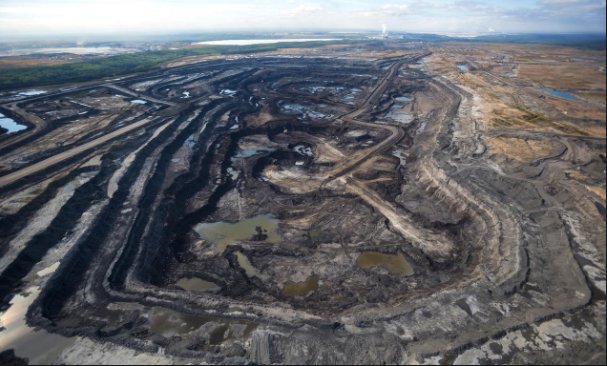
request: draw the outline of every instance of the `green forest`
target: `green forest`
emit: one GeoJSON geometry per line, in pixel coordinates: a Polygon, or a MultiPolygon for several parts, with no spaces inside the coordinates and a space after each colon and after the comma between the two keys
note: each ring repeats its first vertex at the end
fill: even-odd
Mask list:
{"type": "Polygon", "coordinates": [[[57,65],[39,66],[6,69],[0,70],[0,90],[38,86],[90,81],[102,78],[111,77],[151,70],[166,62],[185,57],[224,54],[242,54],[272,51],[282,48],[299,47],[315,47],[337,42],[309,42],[303,43],[285,42],[283,43],[246,46],[212,46],[196,48],[186,48],[177,50],[155,51],[149,51],[105,57],[84,61],[57,65]]]}

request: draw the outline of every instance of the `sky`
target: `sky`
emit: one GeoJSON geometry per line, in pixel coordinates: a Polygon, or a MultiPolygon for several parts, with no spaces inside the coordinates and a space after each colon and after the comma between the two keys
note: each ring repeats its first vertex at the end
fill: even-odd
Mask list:
{"type": "Polygon", "coordinates": [[[354,31],[379,30],[384,23],[389,31],[450,34],[458,33],[605,33],[605,0],[599,0],[404,0],[398,1],[362,0],[312,0],[308,1],[286,0],[232,0],[226,1],[182,0],[0,0],[0,40],[28,36],[78,35],[165,34],[189,32],[260,31],[354,31]]]}

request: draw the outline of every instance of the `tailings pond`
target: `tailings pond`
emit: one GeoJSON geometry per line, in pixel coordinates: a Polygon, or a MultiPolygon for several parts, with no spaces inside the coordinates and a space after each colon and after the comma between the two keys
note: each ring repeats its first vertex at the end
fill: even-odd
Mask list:
{"type": "Polygon", "coordinates": [[[1,113],[0,114],[0,127],[5,129],[8,130],[8,133],[12,133],[20,131],[27,129],[27,126],[20,124],[19,124],[12,119],[5,116],[1,113]]]}
{"type": "Polygon", "coordinates": [[[215,291],[219,289],[217,285],[211,282],[198,278],[194,277],[190,278],[191,277],[185,277],[187,278],[182,278],[178,281],[175,284],[179,287],[187,291],[201,291],[199,292],[215,291]]]}
{"type": "Polygon", "coordinates": [[[358,267],[366,269],[376,267],[382,267],[389,271],[390,273],[408,276],[414,273],[413,269],[402,254],[386,254],[378,252],[362,252],[356,260],[358,267]]]}
{"type": "Polygon", "coordinates": [[[281,240],[278,231],[278,225],[279,221],[270,215],[260,215],[234,223],[225,222],[203,223],[197,225],[193,228],[202,238],[215,244],[217,253],[223,252],[228,245],[241,241],[256,241],[270,243],[277,243],[281,240]]]}

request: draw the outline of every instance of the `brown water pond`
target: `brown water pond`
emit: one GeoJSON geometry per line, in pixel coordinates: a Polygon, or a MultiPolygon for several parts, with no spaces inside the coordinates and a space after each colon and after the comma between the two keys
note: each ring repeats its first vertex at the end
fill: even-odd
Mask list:
{"type": "Polygon", "coordinates": [[[362,252],[356,260],[358,266],[365,269],[375,267],[383,267],[391,273],[408,276],[412,275],[414,272],[412,267],[403,256],[402,254],[388,254],[377,252],[362,252]]]}

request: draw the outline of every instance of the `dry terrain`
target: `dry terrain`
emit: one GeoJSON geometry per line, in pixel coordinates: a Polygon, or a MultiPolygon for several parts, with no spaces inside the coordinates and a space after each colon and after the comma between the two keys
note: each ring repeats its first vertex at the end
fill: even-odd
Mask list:
{"type": "Polygon", "coordinates": [[[274,51],[256,55],[189,58],[168,64],[161,69],[113,80],[51,88],[36,96],[13,91],[0,94],[0,113],[28,128],[0,135],[0,350],[0,360],[26,359],[32,363],[80,363],[359,364],[402,363],[436,364],[605,363],[605,52],[539,45],[449,43],[422,45],[386,41],[381,47],[376,43],[274,51]]]}

